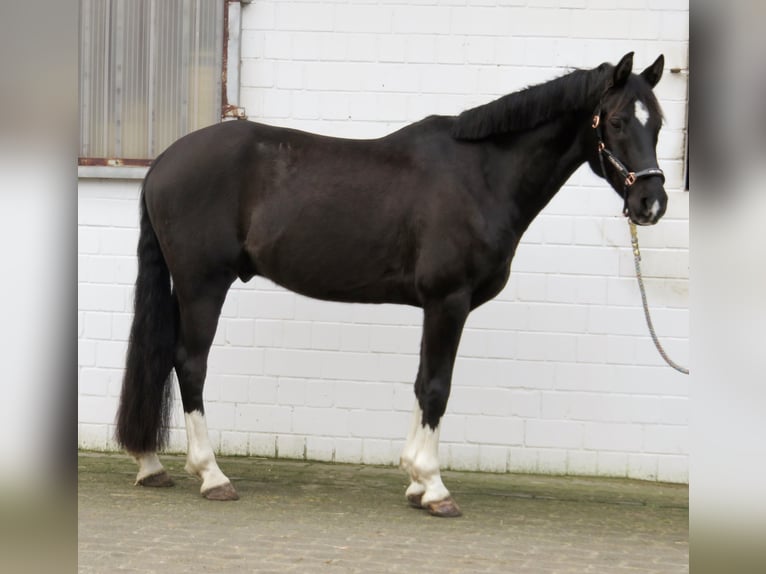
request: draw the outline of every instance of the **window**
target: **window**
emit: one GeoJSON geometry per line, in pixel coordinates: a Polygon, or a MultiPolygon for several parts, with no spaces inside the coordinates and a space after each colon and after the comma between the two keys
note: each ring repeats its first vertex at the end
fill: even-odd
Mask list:
{"type": "Polygon", "coordinates": [[[224,44],[227,39],[227,3],[223,0],[80,0],[80,165],[146,165],[176,139],[194,130],[220,121],[222,107],[227,104],[225,92],[224,44]]]}

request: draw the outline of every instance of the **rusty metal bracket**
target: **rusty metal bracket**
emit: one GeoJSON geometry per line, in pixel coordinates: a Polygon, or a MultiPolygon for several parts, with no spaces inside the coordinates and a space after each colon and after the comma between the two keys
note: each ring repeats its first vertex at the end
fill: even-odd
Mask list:
{"type": "Polygon", "coordinates": [[[222,112],[222,118],[226,118],[247,119],[246,110],[233,104],[228,104],[223,107],[222,112]]]}
{"type": "Polygon", "coordinates": [[[221,78],[221,119],[247,119],[246,110],[239,106],[239,86],[240,82],[239,69],[241,50],[240,44],[241,32],[241,3],[248,4],[239,0],[225,0],[223,27],[223,44],[221,78]]]}
{"type": "Polygon", "coordinates": [[[96,166],[119,167],[145,167],[150,165],[152,161],[151,159],[132,158],[102,158],[78,157],[78,166],[96,166]]]}

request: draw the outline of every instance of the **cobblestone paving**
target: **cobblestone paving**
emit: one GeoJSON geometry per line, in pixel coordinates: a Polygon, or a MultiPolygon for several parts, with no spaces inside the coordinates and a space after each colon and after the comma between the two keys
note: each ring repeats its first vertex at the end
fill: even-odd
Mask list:
{"type": "Polygon", "coordinates": [[[387,572],[428,573],[500,572],[507,573],[688,573],[688,487],[615,479],[451,472],[443,472],[444,481],[460,505],[465,516],[455,519],[439,519],[408,506],[404,498],[405,474],[397,468],[248,458],[219,458],[219,463],[242,497],[238,502],[212,502],[199,497],[199,481],[185,475],[182,456],[161,457],[177,486],[161,489],[134,487],[135,465],[126,455],[79,454],[79,573],[91,573],[290,572],[365,573],[387,572]]]}

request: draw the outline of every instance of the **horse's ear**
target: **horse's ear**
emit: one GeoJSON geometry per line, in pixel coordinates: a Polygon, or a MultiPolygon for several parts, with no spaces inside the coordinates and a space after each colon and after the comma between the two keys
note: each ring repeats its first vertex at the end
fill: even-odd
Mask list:
{"type": "Polygon", "coordinates": [[[653,64],[645,69],[640,75],[647,81],[652,88],[656,86],[662,76],[664,67],[664,55],[661,54],[653,64]]]}
{"type": "Polygon", "coordinates": [[[632,72],[634,52],[629,52],[622,58],[615,68],[613,74],[613,86],[618,87],[623,86],[632,72]]]}

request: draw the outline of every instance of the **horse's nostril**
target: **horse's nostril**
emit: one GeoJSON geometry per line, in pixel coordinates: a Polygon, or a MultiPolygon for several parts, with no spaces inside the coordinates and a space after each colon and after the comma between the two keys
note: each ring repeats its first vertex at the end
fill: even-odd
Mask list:
{"type": "Polygon", "coordinates": [[[645,216],[652,220],[656,219],[659,214],[661,209],[661,205],[659,200],[654,198],[643,198],[641,202],[641,213],[645,216]]]}

